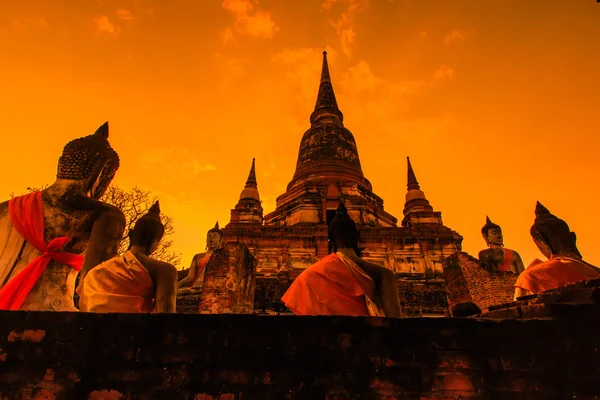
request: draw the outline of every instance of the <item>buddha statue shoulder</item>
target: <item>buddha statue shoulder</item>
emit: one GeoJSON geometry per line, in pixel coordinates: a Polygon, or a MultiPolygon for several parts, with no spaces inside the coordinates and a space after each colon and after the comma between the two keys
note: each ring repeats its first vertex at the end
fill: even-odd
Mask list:
{"type": "Polygon", "coordinates": [[[220,249],[223,241],[224,233],[219,227],[218,220],[214,227],[208,231],[206,240],[207,242],[206,251],[195,255],[192,260],[187,276],[177,283],[178,289],[199,289],[203,287],[206,267],[210,259],[216,250],[220,249]]]}
{"type": "Polygon", "coordinates": [[[491,271],[497,271],[512,272],[518,275],[524,271],[524,265],[519,254],[515,251],[504,247],[502,230],[500,226],[494,223],[486,216],[486,223],[481,230],[482,235],[489,248],[479,252],[479,259],[484,267],[491,271]]]}
{"type": "Polygon", "coordinates": [[[78,288],[81,311],[90,312],[123,312],[128,313],[159,312],[176,312],[176,293],[177,271],[173,265],[153,258],[152,254],[156,251],[164,235],[164,226],[160,218],[160,206],[157,200],[146,214],[137,220],[133,229],[129,231],[130,244],[129,248],[124,254],[114,257],[92,269],[81,282],[78,288]]]}
{"type": "Polygon", "coordinates": [[[61,311],[77,310],[73,302],[75,280],[79,272],[83,277],[88,270],[115,255],[122,237],[125,225],[124,215],[119,209],[99,200],[109,186],[119,166],[119,158],[108,142],[109,127],[106,122],[94,134],[73,140],[66,145],[58,162],[58,169],[55,182],[44,190],[17,197],[0,204],[0,309],[11,309],[61,311]]]}

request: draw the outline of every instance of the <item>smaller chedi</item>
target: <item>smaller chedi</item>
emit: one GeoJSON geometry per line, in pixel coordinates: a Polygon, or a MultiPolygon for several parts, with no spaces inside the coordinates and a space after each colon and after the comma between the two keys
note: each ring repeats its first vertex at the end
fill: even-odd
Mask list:
{"type": "Polygon", "coordinates": [[[486,223],[481,230],[482,235],[489,249],[481,250],[478,257],[483,266],[490,271],[495,271],[512,272],[518,275],[524,271],[524,265],[519,254],[515,251],[504,247],[504,242],[503,233],[501,227],[493,222],[486,215],[486,223]]]}
{"type": "Polygon", "coordinates": [[[66,145],[59,159],[55,182],[44,190],[17,197],[0,204],[0,309],[51,311],[76,311],[73,299],[77,274],[83,277],[91,268],[116,255],[125,227],[125,217],[119,209],[99,200],[109,186],[119,166],[119,158],[108,142],[109,126],[107,121],[94,134],[73,140],[66,145]]]}
{"type": "Polygon", "coordinates": [[[80,310],[86,312],[98,312],[102,313],[117,312],[129,313],[152,312],[176,312],[176,294],[177,272],[176,268],[168,263],[153,259],[151,255],[157,249],[164,234],[164,226],[160,219],[160,207],[157,200],[146,214],[136,221],[133,230],[129,231],[130,243],[129,249],[122,255],[114,257],[92,269],[80,283],[78,289],[80,310]]]}
{"type": "Polygon", "coordinates": [[[535,220],[530,232],[535,243],[540,251],[548,260],[542,261],[536,258],[518,278],[515,287],[514,298],[542,292],[580,281],[600,278],[600,269],[584,261],[576,245],[576,234],[570,231],[568,224],[563,220],[550,213],[541,203],[537,202],[535,212],[535,220]]]}
{"type": "Polygon", "coordinates": [[[220,249],[222,244],[224,233],[219,227],[218,220],[214,227],[207,232],[207,243],[206,252],[196,254],[193,258],[187,276],[178,282],[177,286],[180,291],[185,291],[185,289],[201,289],[204,283],[204,278],[207,264],[216,250],[220,249]]]}

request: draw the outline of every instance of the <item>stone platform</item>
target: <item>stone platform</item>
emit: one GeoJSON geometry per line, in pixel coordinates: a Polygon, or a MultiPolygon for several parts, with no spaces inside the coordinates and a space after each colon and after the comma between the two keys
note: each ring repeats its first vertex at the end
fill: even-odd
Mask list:
{"type": "Polygon", "coordinates": [[[600,394],[600,307],[593,305],[574,318],[564,314],[554,319],[493,320],[434,318],[387,319],[352,317],[305,317],[287,316],[156,314],[102,314],[33,312],[0,312],[0,399],[192,399],[198,400],[341,399],[591,399],[600,394]]]}

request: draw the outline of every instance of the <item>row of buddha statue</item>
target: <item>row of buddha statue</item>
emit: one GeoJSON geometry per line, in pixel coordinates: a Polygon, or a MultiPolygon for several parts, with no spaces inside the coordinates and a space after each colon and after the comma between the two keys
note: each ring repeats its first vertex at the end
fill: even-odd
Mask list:
{"type": "MultiPolygon", "coordinates": [[[[158,201],[137,221],[129,233],[130,245],[123,255],[116,254],[125,231],[125,218],[121,210],[100,200],[114,177],[119,165],[119,158],[108,142],[109,126],[106,122],[94,134],[73,140],[66,145],[59,160],[56,181],[44,190],[17,197],[0,204],[0,310],[27,310],[105,312],[176,312],[176,295],[201,290],[209,260],[221,246],[224,234],[217,224],[207,233],[207,250],[193,257],[187,276],[179,281],[176,267],[151,257],[166,232],[160,218],[160,206],[158,201]]],[[[281,300],[295,315],[360,315],[400,317],[401,311],[394,273],[387,268],[362,259],[359,246],[360,232],[341,201],[328,230],[331,253],[302,272],[293,282],[281,300]]],[[[567,224],[538,203],[535,212],[536,218],[531,230],[532,239],[548,260],[544,262],[537,259],[525,269],[518,252],[504,248],[501,228],[487,219],[482,234],[489,248],[479,253],[482,267],[495,271],[516,274],[515,298],[536,293],[581,280],[600,277],[600,270],[584,261],[576,246],[576,237],[567,224]]]]}
{"type": "Polygon", "coordinates": [[[535,210],[535,220],[530,230],[530,234],[539,251],[546,257],[548,261],[542,261],[536,257],[526,269],[518,252],[504,247],[504,240],[501,227],[486,217],[486,223],[480,232],[489,248],[479,252],[479,259],[482,267],[494,272],[509,272],[518,275],[515,285],[514,299],[516,299],[556,288],[580,281],[600,278],[600,268],[584,261],[576,243],[576,234],[571,231],[567,223],[554,215],[538,201],[535,210]]]}

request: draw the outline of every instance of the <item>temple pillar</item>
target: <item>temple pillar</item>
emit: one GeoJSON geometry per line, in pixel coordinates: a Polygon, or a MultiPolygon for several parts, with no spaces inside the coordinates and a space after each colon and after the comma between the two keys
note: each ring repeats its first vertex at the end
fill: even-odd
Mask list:
{"type": "Polygon", "coordinates": [[[245,245],[241,243],[226,243],[222,248],[215,251],[211,259],[207,264],[204,284],[199,299],[199,314],[219,314],[223,313],[250,314],[254,313],[254,296],[256,281],[256,260],[245,245]]]}

